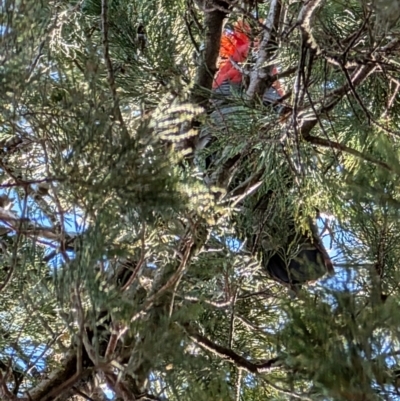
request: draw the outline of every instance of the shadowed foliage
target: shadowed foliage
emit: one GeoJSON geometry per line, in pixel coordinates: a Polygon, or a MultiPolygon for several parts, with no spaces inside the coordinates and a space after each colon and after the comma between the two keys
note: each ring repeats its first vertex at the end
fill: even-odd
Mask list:
{"type": "Polygon", "coordinates": [[[256,401],[267,400],[362,401],[399,399],[399,224],[400,6],[395,0],[306,1],[278,0],[94,0],[2,1],[0,5],[0,400],[11,401],[155,400],[160,401],[256,401]]]}

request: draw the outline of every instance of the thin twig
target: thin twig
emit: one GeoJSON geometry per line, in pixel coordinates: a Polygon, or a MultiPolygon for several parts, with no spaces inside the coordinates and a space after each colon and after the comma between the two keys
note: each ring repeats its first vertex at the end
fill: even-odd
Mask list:
{"type": "Polygon", "coordinates": [[[239,288],[236,288],[233,295],[231,303],[231,309],[230,324],[229,331],[228,344],[228,348],[232,349],[233,347],[233,342],[235,330],[235,306],[239,291],[239,288]]]}
{"type": "MultiPolygon", "coordinates": [[[[149,310],[157,298],[160,296],[167,290],[171,287],[178,281],[187,265],[191,252],[194,241],[191,239],[189,239],[186,244],[185,251],[183,255],[182,254],[182,259],[176,271],[159,290],[148,298],[139,312],[134,315],[131,319],[131,323],[135,321],[139,318],[148,310],[149,310]]],[[[127,329],[125,327],[124,333],[127,329]]]]}
{"type": "Polygon", "coordinates": [[[143,223],[142,233],[141,238],[141,253],[140,258],[136,265],[134,270],[126,283],[121,289],[122,292],[126,291],[130,286],[133,282],[137,275],[145,260],[146,254],[145,245],[145,241],[146,225],[143,223]]]}
{"type": "Polygon", "coordinates": [[[300,395],[294,392],[288,391],[272,383],[271,381],[265,380],[266,383],[273,388],[279,392],[285,394],[294,398],[299,399],[306,401],[312,401],[314,400],[310,398],[302,394],[303,395],[300,395]]]}
{"type": "Polygon", "coordinates": [[[235,401],[240,401],[241,392],[242,378],[243,374],[242,373],[242,368],[237,368],[237,373],[235,389],[235,401]]]}
{"type": "Polygon", "coordinates": [[[27,205],[28,195],[26,191],[25,192],[25,193],[22,210],[22,216],[19,222],[19,226],[18,228],[17,235],[13,251],[11,261],[12,259],[12,263],[10,267],[6,277],[4,281],[0,286],[0,292],[4,291],[6,288],[11,282],[17,263],[17,254],[19,250],[19,246],[21,238],[21,230],[25,217],[27,209],[27,205]]]}
{"type": "MultiPolygon", "coordinates": [[[[349,83],[347,83],[342,86],[330,92],[326,100],[329,100],[317,110],[317,115],[321,115],[325,114],[330,111],[340,102],[343,97],[350,89],[349,83]]],[[[354,87],[356,87],[366,80],[370,74],[374,71],[376,67],[374,64],[370,63],[371,64],[364,65],[359,68],[353,73],[351,77],[351,81],[354,87]]],[[[303,139],[307,139],[307,136],[309,136],[311,131],[318,123],[318,117],[308,120],[303,121],[299,128],[300,133],[303,139]]]]}
{"type": "Polygon", "coordinates": [[[86,394],[79,390],[77,387],[73,386],[72,387],[73,391],[78,395],[84,398],[85,400],[90,401],[95,401],[94,399],[90,397],[86,394]]]}
{"type": "Polygon", "coordinates": [[[119,105],[119,100],[115,81],[114,72],[109,50],[109,41],[108,34],[109,30],[108,15],[108,0],[101,0],[101,16],[102,28],[103,50],[104,58],[107,70],[107,79],[110,90],[113,98],[114,104],[114,113],[115,117],[119,122],[122,130],[126,133],[127,131],[126,127],[119,105]]]}
{"type": "Polygon", "coordinates": [[[112,329],[105,354],[105,360],[109,360],[112,358],[110,358],[114,352],[116,348],[118,341],[120,337],[120,331],[121,333],[120,325],[112,321],[111,325],[112,329]]]}

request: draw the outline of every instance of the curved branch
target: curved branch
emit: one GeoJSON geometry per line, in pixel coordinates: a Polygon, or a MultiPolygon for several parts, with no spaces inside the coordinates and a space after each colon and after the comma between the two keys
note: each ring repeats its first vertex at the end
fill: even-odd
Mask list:
{"type": "Polygon", "coordinates": [[[305,3],[300,12],[297,21],[299,27],[302,35],[303,43],[310,47],[312,49],[318,54],[322,51],[321,50],[313,36],[311,32],[311,20],[316,9],[322,4],[323,0],[310,0],[305,3]]]}
{"type": "Polygon", "coordinates": [[[277,30],[278,27],[281,9],[281,4],[280,0],[271,0],[270,9],[267,18],[265,27],[259,49],[257,58],[254,69],[250,75],[250,81],[247,93],[248,98],[253,100],[256,95],[262,95],[265,89],[265,85],[264,82],[267,75],[265,68],[266,63],[271,54],[270,46],[273,35],[277,30]]]}
{"type": "Polygon", "coordinates": [[[71,351],[62,365],[64,366],[58,370],[54,371],[52,375],[47,379],[43,380],[39,385],[27,393],[28,400],[33,401],[49,401],[65,392],[73,386],[81,379],[88,376],[91,371],[91,368],[84,369],[80,373],[77,369],[77,365],[79,364],[76,351],[71,351]]]}
{"type": "MultiPolygon", "coordinates": [[[[342,99],[351,89],[351,88],[348,82],[342,86],[332,91],[328,96],[329,101],[325,102],[325,104],[317,110],[316,114],[316,118],[308,120],[304,120],[300,126],[299,131],[304,139],[308,140],[311,130],[317,125],[319,120],[322,115],[332,110],[342,99]]],[[[360,67],[352,74],[351,81],[354,88],[359,85],[366,80],[369,75],[376,69],[375,63],[370,63],[360,67]]]]}
{"type": "Polygon", "coordinates": [[[210,351],[214,354],[228,362],[232,363],[237,367],[245,370],[251,373],[264,373],[269,371],[282,365],[282,361],[279,357],[275,357],[270,359],[265,362],[261,363],[254,363],[241,356],[236,353],[231,349],[221,346],[212,342],[212,341],[196,332],[188,325],[184,325],[185,329],[191,339],[204,348],[210,351]]]}
{"type": "Polygon", "coordinates": [[[370,162],[383,168],[391,172],[397,172],[388,164],[382,161],[376,159],[369,155],[363,153],[340,143],[332,141],[322,138],[309,135],[303,139],[310,143],[318,146],[327,147],[341,151],[350,154],[366,161],[370,162]]]}

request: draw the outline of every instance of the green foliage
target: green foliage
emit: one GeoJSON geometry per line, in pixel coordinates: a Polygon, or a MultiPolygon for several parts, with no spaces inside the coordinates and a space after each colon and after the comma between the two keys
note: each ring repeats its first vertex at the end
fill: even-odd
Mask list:
{"type": "MultiPolygon", "coordinates": [[[[160,400],[373,400],[396,399],[398,390],[399,221],[399,26],[395,6],[390,16],[386,2],[323,2],[309,15],[303,11],[311,4],[282,1],[282,12],[263,65],[279,65],[288,115],[278,115],[276,109],[237,93],[221,109],[209,102],[207,111],[193,103],[196,75],[205,54],[201,44],[208,46],[205,25],[216,8],[210,2],[102,0],[34,2],[2,2],[0,17],[1,56],[0,127],[0,317],[0,399],[25,400],[71,400],[85,393],[94,400],[100,383],[115,391],[115,400],[145,397],[160,400]],[[295,294],[267,275],[265,266],[276,251],[285,259],[296,258],[305,242],[312,248],[316,236],[309,227],[317,214],[336,266],[336,276],[304,287],[295,294]],[[200,134],[212,137],[209,146],[190,159],[185,146],[200,134]],[[362,80],[356,81],[363,68],[370,68],[362,80]],[[312,20],[297,24],[304,15],[312,20]],[[75,376],[78,365],[83,374],[75,376]]],[[[248,1],[230,6],[228,24],[257,10],[264,19],[274,2],[259,3],[248,1]]],[[[242,68],[251,72],[259,51],[242,68]]],[[[320,278],[323,272],[314,269],[306,281],[320,278]]]]}

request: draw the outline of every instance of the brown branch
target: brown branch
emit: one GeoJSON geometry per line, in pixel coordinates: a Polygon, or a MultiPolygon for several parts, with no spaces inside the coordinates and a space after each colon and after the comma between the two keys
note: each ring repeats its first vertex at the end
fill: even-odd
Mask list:
{"type": "MultiPolygon", "coordinates": [[[[316,112],[316,118],[308,120],[304,120],[300,126],[299,131],[304,139],[307,140],[307,138],[310,134],[311,130],[316,126],[318,122],[320,117],[333,109],[351,89],[351,88],[348,82],[340,87],[330,92],[330,93],[327,97],[328,101],[321,107],[316,112]]],[[[367,77],[374,71],[376,67],[375,63],[371,63],[362,66],[355,71],[351,77],[351,81],[354,88],[359,85],[366,80],[367,77]]],[[[301,119],[301,114],[298,118],[301,119]]]]}
{"type": "MultiPolygon", "coordinates": [[[[321,138],[315,138],[309,139],[311,130],[319,123],[320,117],[333,109],[342,99],[346,95],[350,92],[355,92],[355,88],[365,81],[377,68],[377,61],[380,57],[380,53],[384,53],[395,49],[399,46],[400,40],[398,39],[394,39],[386,45],[381,48],[378,48],[371,57],[371,61],[357,68],[345,84],[338,88],[330,92],[328,96],[320,103],[326,103],[315,112],[316,118],[309,120],[304,120],[299,128],[301,135],[306,141],[321,145],[334,147],[332,141],[326,141],[321,138]]],[[[343,150],[356,156],[361,157],[365,160],[370,161],[392,171],[394,170],[387,164],[383,162],[377,161],[370,157],[354,150],[338,144],[339,150],[343,150]]]]}
{"type": "Polygon", "coordinates": [[[275,73],[277,74],[272,74],[270,78],[272,83],[273,83],[283,78],[289,77],[297,71],[297,67],[291,67],[286,70],[281,72],[275,73]]]}
{"type": "Polygon", "coordinates": [[[195,50],[199,55],[200,51],[200,50],[198,45],[193,35],[191,24],[188,17],[188,12],[186,12],[183,17],[185,23],[186,29],[188,33],[190,40],[195,50]]]}
{"type": "Polygon", "coordinates": [[[49,401],[55,397],[70,389],[79,379],[81,379],[82,375],[84,372],[82,368],[82,360],[81,362],[77,356],[76,360],[77,366],[76,372],[72,375],[70,376],[57,387],[47,394],[42,398],[40,398],[40,401],[49,401]]]}
{"type": "Polygon", "coordinates": [[[134,270],[128,280],[123,286],[121,289],[122,292],[126,291],[130,287],[137,275],[143,264],[145,260],[146,255],[145,244],[145,239],[146,227],[147,226],[143,225],[141,240],[141,253],[140,258],[135,267],[134,270]]]}
{"type": "Polygon", "coordinates": [[[27,81],[28,83],[30,82],[33,75],[33,73],[38,64],[39,61],[43,54],[43,49],[45,44],[45,40],[44,40],[39,44],[38,49],[38,51],[36,56],[27,70],[27,74],[26,72],[27,77],[27,81]]]}
{"type": "Polygon", "coordinates": [[[110,388],[112,388],[115,393],[124,401],[128,401],[135,400],[137,399],[131,390],[112,372],[111,371],[109,372],[105,372],[105,378],[107,383],[110,388]]]}
{"type": "Polygon", "coordinates": [[[0,369],[0,393],[4,398],[5,396],[4,401],[16,401],[18,400],[17,396],[12,393],[11,392],[8,388],[7,385],[7,375],[4,377],[0,369]]]}
{"type": "MultiPolygon", "coordinates": [[[[217,0],[212,1],[213,8],[203,10],[205,14],[205,32],[204,49],[201,55],[201,62],[198,68],[194,87],[191,94],[191,100],[193,103],[206,108],[209,98],[215,73],[217,72],[217,59],[218,59],[224,19],[229,12],[223,7],[217,7],[220,2],[217,0]]],[[[198,145],[199,135],[187,136],[178,147],[182,150],[196,149],[198,145]]],[[[181,127],[185,130],[194,126],[196,122],[192,121],[187,127],[181,127]]],[[[193,155],[192,152],[188,152],[186,158],[191,159],[193,155]]]]}
{"type": "Polygon", "coordinates": [[[63,363],[63,367],[53,372],[49,378],[44,380],[33,389],[29,390],[27,394],[28,399],[32,401],[47,401],[52,399],[56,396],[61,394],[61,392],[65,392],[75,384],[80,379],[86,376],[90,373],[91,369],[87,369],[83,371],[78,375],[76,369],[78,361],[76,351],[71,351],[63,363]]]}
{"type": "Polygon", "coordinates": [[[398,175],[398,172],[388,164],[382,161],[376,159],[369,155],[363,153],[340,143],[332,141],[322,138],[309,135],[307,137],[303,137],[304,140],[310,143],[315,145],[329,148],[334,149],[350,154],[359,158],[366,161],[370,162],[383,168],[391,172],[396,172],[398,175]]]}
{"type": "Polygon", "coordinates": [[[217,70],[217,61],[219,53],[223,25],[223,21],[227,14],[227,11],[223,11],[215,8],[210,10],[205,10],[205,44],[202,62],[199,67],[197,73],[194,90],[192,94],[192,99],[193,103],[203,106],[207,104],[209,96],[206,92],[211,90],[214,76],[217,70]]]}
{"type": "Polygon", "coordinates": [[[268,74],[265,66],[268,59],[271,55],[270,45],[273,38],[273,34],[277,31],[281,10],[281,4],[280,0],[271,0],[270,7],[260,45],[259,47],[257,59],[253,70],[250,75],[250,81],[247,93],[248,99],[254,99],[256,95],[262,96],[265,89],[265,80],[268,74]]]}
{"type": "Polygon", "coordinates": [[[95,401],[94,399],[90,397],[86,394],[79,390],[77,387],[73,386],[72,388],[74,392],[75,393],[81,397],[87,400],[88,401],[95,401]]]}
{"type": "Polygon", "coordinates": [[[237,354],[232,350],[219,345],[212,342],[212,341],[196,332],[195,330],[188,325],[183,326],[190,337],[190,338],[198,344],[224,360],[233,364],[238,368],[241,368],[251,373],[262,373],[270,371],[275,368],[281,366],[282,360],[278,357],[272,358],[262,363],[255,363],[251,362],[245,358],[237,354]]]}
{"type": "Polygon", "coordinates": [[[229,333],[228,344],[229,348],[232,348],[234,335],[235,331],[235,324],[236,312],[235,308],[238,294],[239,292],[239,288],[236,288],[233,297],[231,295],[230,298],[232,298],[231,307],[230,325],[229,329],[229,333]]]}
{"type": "Polygon", "coordinates": [[[28,185],[35,184],[44,184],[48,183],[52,181],[60,181],[59,179],[53,178],[46,178],[38,180],[33,180],[20,182],[16,182],[1,184],[0,187],[2,189],[10,188],[14,188],[28,185]]]}
{"type": "Polygon", "coordinates": [[[279,392],[280,392],[289,396],[291,397],[287,399],[289,399],[292,400],[293,398],[300,399],[304,401],[313,401],[312,399],[306,396],[304,395],[306,394],[298,394],[292,391],[290,391],[286,390],[275,384],[270,381],[264,379],[267,385],[271,386],[271,387],[279,392]]]}
{"type": "Polygon", "coordinates": [[[112,322],[112,328],[110,336],[104,358],[106,360],[111,360],[111,357],[115,351],[115,350],[117,346],[120,335],[121,327],[119,324],[112,322]]]}
{"type": "Polygon", "coordinates": [[[376,120],[372,115],[360,97],[352,83],[351,79],[345,67],[341,63],[341,68],[344,75],[349,85],[351,92],[362,109],[367,117],[368,120],[368,124],[373,124],[380,128],[386,132],[393,135],[398,136],[398,133],[394,131],[389,129],[377,121],[376,120]]]}
{"type": "Polygon", "coordinates": [[[237,374],[235,386],[235,401],[240,401],[241,399],[242,378],[242,369],[238,367],[236,375],[237,374]]]}
{"type": "Polygon", "coordinates": [[[117,99],[117,91],[116,89],[114,73],[110,57],[109,50],[108,31],[109,27],[108,20],[108,0],[101,0],[101,17],[102,29],[103,49],[104,57],[108,75],[107,78],[108,82],[114,101],[117,99]]]}
{"type": "Polygon", "coordinates": [[[298,25],[302,34],[303,43],[312,49],[318,54],[321,52],[320,48],[318,45],[311,32],[311,20],[315,11],[321,4],[324,0],[309,0],[311,1],[306,1],[304,5],[300,11],[297,22],[298,25]]]}
{"type": "MultiPolygon", "coordinates": [[[[100,357],[93,346],[85,329],[85,314],[80,294],[79,284],[77,283],[74,287],[71,292],[71,304],[75,313],[75,320],[78,324],[77,349],[77,373],[81,371],[82,367],[83,353],[83,347],[86,351],[86,353],[90,359],[95,369],[101,369],[105,373],[110,371],[110,366],[108,361],[100,357]]],[[[110,339],[111,342],[114,342],[114,339],[110,339]]]]}

